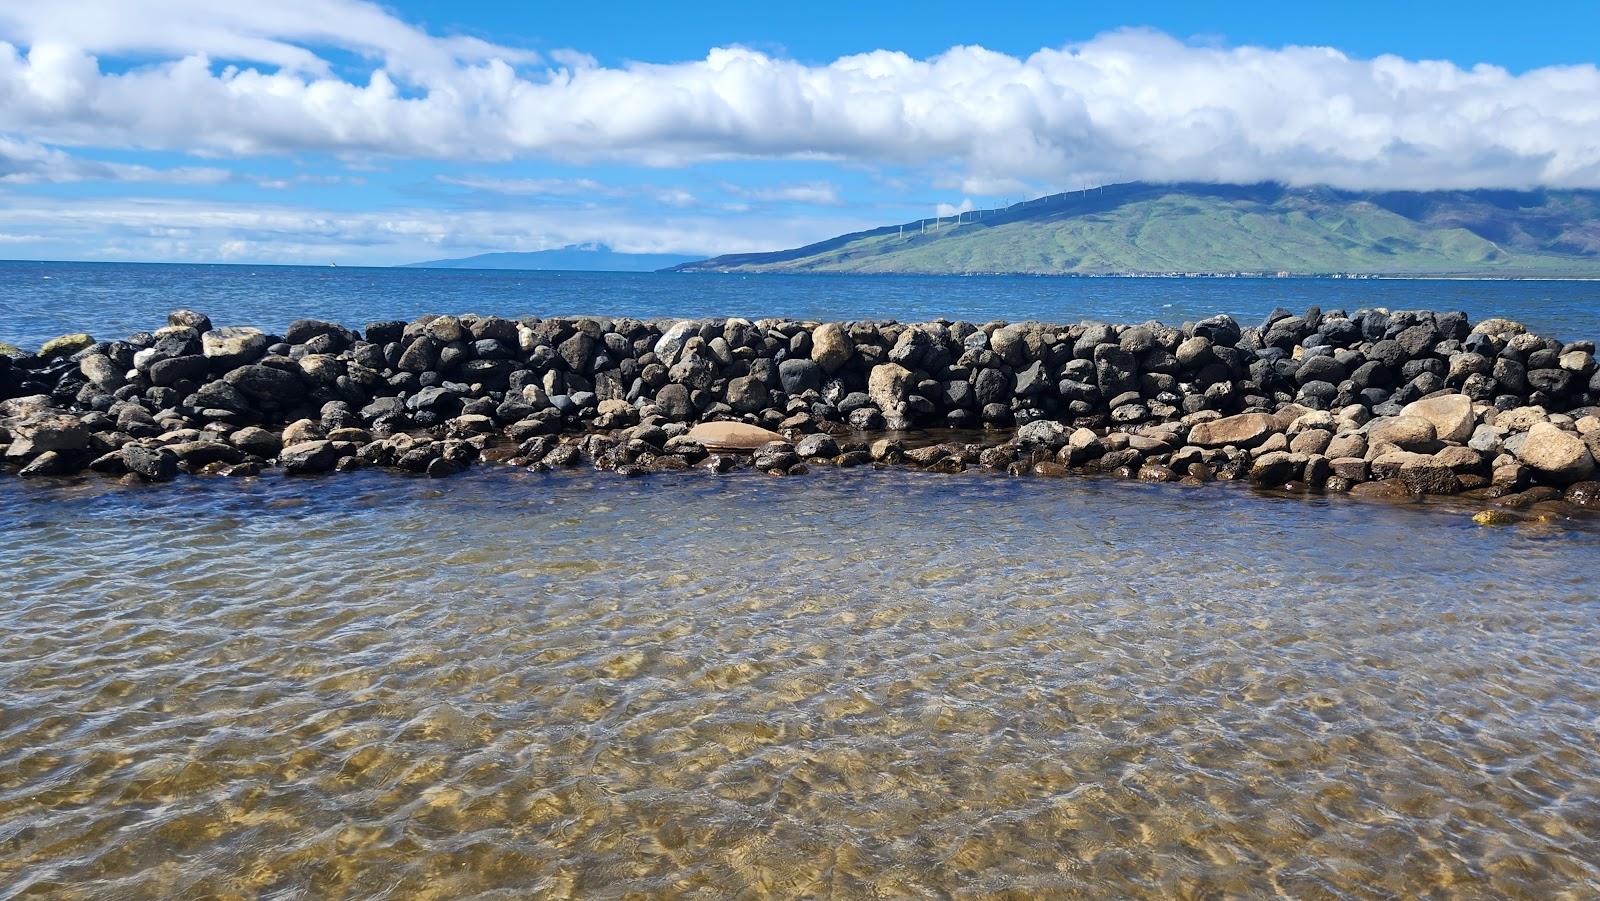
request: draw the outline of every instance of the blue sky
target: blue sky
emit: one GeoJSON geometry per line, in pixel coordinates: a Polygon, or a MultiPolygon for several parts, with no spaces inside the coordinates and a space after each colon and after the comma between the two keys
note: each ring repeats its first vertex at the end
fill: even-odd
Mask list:
{"type": "Polygon", "coordinates": [[[0,8],[0,257],[377,264],[594,242],[629,250],[697,255],[792,246],[844,231],[1124,180],[1282,181],[1373,188],[1600,186],[1600,76],[1595,67],[1600,3],[1540,4],[1536,15],[1478,4],[1124,4],[920,3],[484,4],[291,0],[218,10],[202,0],[64,0],[0,8]]]}

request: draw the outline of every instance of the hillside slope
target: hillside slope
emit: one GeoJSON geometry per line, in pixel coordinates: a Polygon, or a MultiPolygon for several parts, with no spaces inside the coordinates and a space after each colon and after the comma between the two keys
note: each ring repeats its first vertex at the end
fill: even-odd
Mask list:
{"type": "Polygon", "coordinates": [[[957,219],[923,220],[843,236],[803,247],[770,253],[729,255],[672,267],[679,271],[745,271],[961,274],[978,273],[1069,274],[1275,273],[1314,274],[1542,276],[1600,277],[1600,191],[1551,191],[1357,192],[1264,184],[1247,186],[1132,183],[1039,198],[1002,209],[968,212],[957,219]]]}

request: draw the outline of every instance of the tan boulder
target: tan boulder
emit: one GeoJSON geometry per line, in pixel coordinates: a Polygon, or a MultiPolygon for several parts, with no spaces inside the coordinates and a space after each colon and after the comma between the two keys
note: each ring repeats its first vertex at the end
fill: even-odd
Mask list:
{"type": "Polygon", "coordinates": [[[1426,398],[1408,404],[1400,412],[1401,417],[1414,416],[1427,420],[1433,425],[1437,440],[1460,443],[1470,439],[1476,425],[1471,398],[1464,394],[1450,394],[1426,398]]]}
{"type": "Polygon", "coordinates": [[[1279,429],[1278,420],[1271,415],[1263,413],[1245,413],[1199,423],[1193,426],[1188,437],[1188,444],[1211,448],[1231,445],[1242,448],[1250,448],[1261,444],[1279,429]]]}
{"type": "Polygon", "coordinates": [[[895,363],[886,363],[874,367],[869,375],[867,393],[875,405],[886,411],[905,401],[912,378],[911,371],[895,363]]]}
{"type": "Polygon", "coordinates": [[[1588,479],[1595,471],[1595,461],[1584,441],[1575,434],[1564,431],[1551,423],[1541,422],[1533,425],[1516,455],[1519,460],[1547,479],[1564,484],[1588,479]]]}
{"type": "Polygon", "coordinates": [[[817,328],[812,335],[811,359],[826,373],[831,375],[850,361],[855,356],[855,346],[844,327],[838,323],[825,323],[817,328]]]}
{"type": "Polygon", "coordinates": [[[1377,419],[1368,425],[1369,443],[1374,446],[1387,444],[1409,451],[1425,452],[1432,450],[1437,441],[1437,434],[1431,421],[1420,416],[1401,415],[1377,419]]]}

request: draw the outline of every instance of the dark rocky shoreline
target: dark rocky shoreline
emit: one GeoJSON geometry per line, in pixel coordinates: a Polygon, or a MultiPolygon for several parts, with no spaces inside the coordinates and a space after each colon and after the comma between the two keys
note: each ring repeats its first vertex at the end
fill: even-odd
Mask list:
{"type": "Polygon", "coordinates": [[[195,475],[307,474],[374,466],[445,477],[480,461],[539,468],[586,465],[630,475],[697,467],[797,474],[814,465],[903,465],[945,472],[979,467],[1019,474],[1103,473],[1155,482],[1245,480],[1257,485],[1376,496],[1464,495],[1508,509],[1550,502],[1600,509],[1600,380],[1592,342],[1536,337],[1517,323],[1493,318],[1473,326],[1462,313],[1310,310],[1299,316],[1280,309],[1252,328],[1223,315],[1177,327],[1164,325],[848,322],[454,317],[370,323],[361,331],[322,321],[297,320],[279,337],[248,328],[217,328],[202,314],[180,309],[163,328],[111,342],[73,334],[46,343],[36,354],[0,355],[0,472],[47,478],[90,472],[154,482],[195,475]],[[876,434],[908,429],[979,438],[908,445],[876,434]]]}

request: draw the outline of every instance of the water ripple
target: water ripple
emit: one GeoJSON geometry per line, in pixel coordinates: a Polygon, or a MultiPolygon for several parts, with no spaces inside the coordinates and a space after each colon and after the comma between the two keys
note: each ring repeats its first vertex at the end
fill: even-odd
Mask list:
{"type": "Polygon", "coordinates": [[[798,480],[672,474],[639,480],[479,470],[439,486],[370,472],[323,480],[187,481],[152,492],[93,482],[59,487],[0,482],[5,594],[0,609],[0,894],[78,896],[845,895],[1414,895],[1579,896],[1600,894],[1600,618],[1591,573],[1600,536],[1591,530],[1477,529],[1446,509],[1284,501],[1221,488],[1191,491],[1126,483],[829,471],[798,480]]]}

